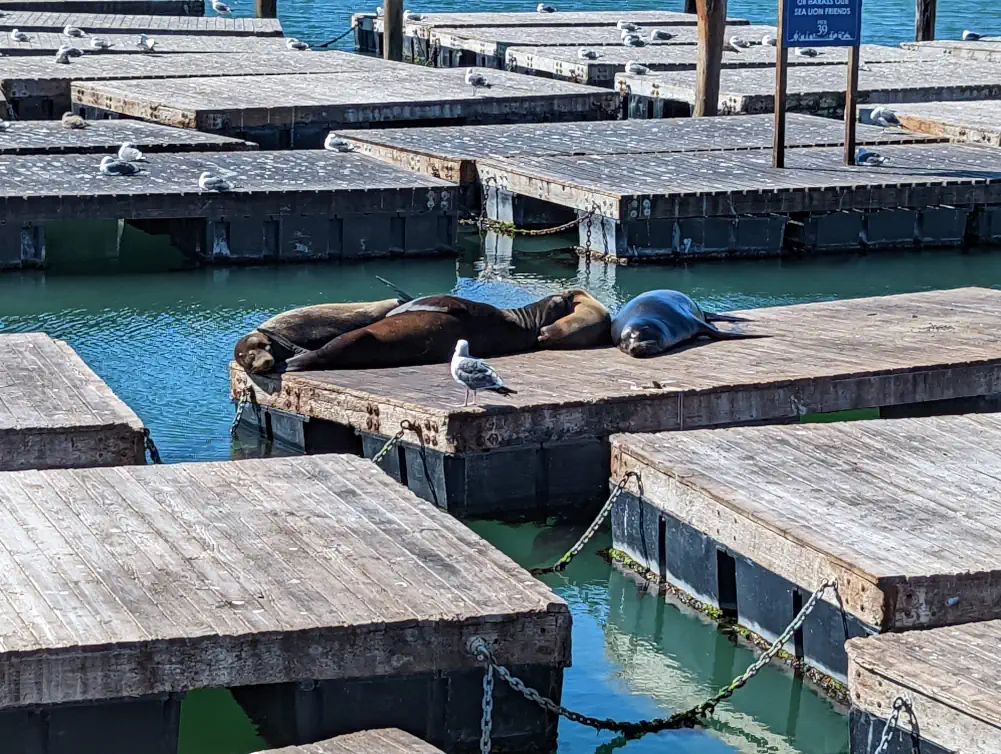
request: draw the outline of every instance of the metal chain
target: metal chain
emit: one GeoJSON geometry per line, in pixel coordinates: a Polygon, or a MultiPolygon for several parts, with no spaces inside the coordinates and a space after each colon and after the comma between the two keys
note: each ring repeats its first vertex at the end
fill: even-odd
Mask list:
{"type": "Polygon", "coordinates": [[[527,229],[517,228],[512,224],[487,218],[485,211],[481,217],[470,219],[461,218],[460,223],[466,225],[476,225],[481,229],[490,230],[505,235],[509,235],[533,237],[553,235],[563,232],[578,226],[585,221],[586,215],[558,226],[542,229],[527,229]]]}
{"type": "Polygon", "coordinates": [[[419,451],[426,481],[436,507],[441,507],[434,483],[432,479],[427,459],[427,452],[424,438],[420,427],[407,420],[402,420],[400,424],[400,429],[394,436],[389,439],[371,460],[375,463],[379,463],[402,439],[406,431],[411,431],[416,434],[420,445],[419,451]]]}
{"type": "Polygon", "coordinates": [[[163,463],[157,447],[151,436],[150,429],[143,427],[144,447],[145,451],[148,452],[150,459],[153,464],[161,464],[163,463]]]}
{"type": "Polygon", "coordinates": [[[492,664],[485,663],[483,683],[480,747],[481,754],[490,754],[491,749],[492,719],[494,700],[494,668],[492,664]]]}
{"type": "Polygon", "coordinates": [[[712,713],[717,705],[742,687],[762,669],[801,626],[826,590],[833,587],[836,582],[825,582],[810,598],[799,613],[765,653],[743,673],[709,699],[689,709],[667,717],[631,722],[623,722],[586,716],[568,709],[543,696],[537,691],[527,686],[506,668],[497,664],[485,641],[479,637],[472,639],[468,644],[469,651],[482,662],[492,667],[496,673],[516,691],[548,711],[577,723],[600,730],[609,730],[630,737],[637,737],[648,733],[693,726],[708,714],[712,713]]]}
{"type": "Polygon", "coordinates": [[[553,565],[548,567],[533,569],[529,572],[533,575],[541,575],[547,573],[563,571],[593,537],[601,525],[611,512],[615,502],[625,489],[629,479],[635,477],[640,484],[640,475],[634,471],[628,471],[617,484],[595,518],[575,544],[553,565]]]}
{"type": "Polygon", "coordinates": [[[402,422],[401,425],[401,429],[387,441],[374,457],[370,460],[377,464],[399,443],[405,433],[405,429],[402,428],[402,422]]]}
{"type": "Polygon", "coordinates": [[[231,425],[230,432],[231,435],[235,435],[242,418],[243,413],[250,400],[250,395],[251,391],[248,389],[244,389],[240,394],[234,419],[231,425]]]}
{"type": "Polygon", "coordinates": [[[888,746],[893,733],[897,727],[901,711],[906,711],[911,722],[912,732],[915,727],[916,722],[914,716],[913,711],[908,701],[901,696],[897,696],[892,703],[892,711],[882,732],[879,743],[873,754],[884,754],[888,746]]]}

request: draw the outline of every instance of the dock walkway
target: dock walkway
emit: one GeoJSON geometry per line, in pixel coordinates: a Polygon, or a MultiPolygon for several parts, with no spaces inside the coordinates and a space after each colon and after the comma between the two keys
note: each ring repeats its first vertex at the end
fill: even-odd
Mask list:
{"type": "Polygon", "coordinates": [[[222,263],[262,259],[284,261],[453,252],[456,235],[456,186],[441,180],[404,171],[363,156],[322,151],[198,152],[150,155],[140,174],[132,176],[105,176],[98,169],[100,159],[95,155],[52,155],[41,161],[31,157],[0,157],[0,222],[8,231],[0,248],[0,258],[10,265],[44,263],[44,230],[48,223],[110,219],[139,222],[146,231],[169,234],[178,247],[195,256],[222,263]],[[235,187],[229,192],[200,191],[198,179],[204,170],[229,179],[235,187]]]}
{"type": "Polygon", "coordinates": [[[1001,39],[995,38],[972,41],[950,40],[938,40],[918,42],[906,42],[901,44],[902,48],[918,51],[924,54],[941,54],[968,60],[981,60],[996,63],[1001,62],[1001,39]]]}
{"type": "MultiPolygon", "coordinates": [[[[370,457],[405,419],[422,429],[440,502],[461,515],[497,515],[598,503],[606,498],[609,455],[607,437],[616,432],[650,432],[759,422],[778,423],[797,421],[802,414],[949,400],[1001,392],[1001,337],[995,324],[1001,313],[1001,292],[974,288],[759,309],[744,314],[754,320],[753,331],[770,334],[770,338],[704,344],[651,359],[634,359],[613,348],[528,353],[489,360],[518,395],[486,399],[480,407],[461,408],[462,395],[443,364],[396,369],[325,371],[249,378],[236,364],[229,366],[233,396],[251,388],[258,405],[358,432],[370,457]]],[[[407,432],[400,456],[389,455],[386,468],[398,474],[402,462],[410,488],[430,500],[415,436],[407,432]]],[[[246,410],[244,417],[254,423],[254,412],[246,410]]]]}
{"type": "Polygon", "coordinates": [[[205,11],[205,0],[0,0],[0,12],[15,11],[40,12],[72,12],[100,14],[142,15],[187,16],[203,16],[205,11]]]}
{"type": "Polygon", "coordinates": [[[0,334],[0,471],[97,466],[113,466],[145,463],[142,422],[81,359],[65,342],[52,339],[42,333],[0,334]]]}
{"type": "Polygon", "coordinates": [[[398,729],[378,729],[343,735],[314,743],[271,750],[268,754],[441,754],[440,750],[413,736],[398,729]]]}
{"type": "Polygon", "coordinates": [[[67,25],[72,25],[91,33],[134,33],[145,32],[151,35],[161,36],[177,34],[184,35],[243,36],[283,36],[282,28],[278,19],[205,17],[201,16],[129,15],[116,13],[46,12],[26,10],[5,12],[0,16],[0,30],[17,29],[28,32],[59,32],[67,25]]]}
{"type": "MultiPolygon", "coordinates": [[[[111,740],[119,751],[172,751],[176,744],[180,701],[186,691],[205,688],[230,688],[271,746],[294,745],[374,727],[403,727],[446,751],[471,750],[478,739],[483,668],[467,647],[473,637],[483,637],[503,664],[558,701],[563,671],[570,661],[570,615],[565,602],[458,521],[418,499],[364,459],[343,455],[93,469],[0,473],[0,506],[6,514],[0,544],[7,599],[0,611],[6,630],[0,656],[6,675],[0,690],[0,733],[29,741],[47,728],[49,739],[74,741],[73,752],[105,752],[111,740]]],[[[498,683],[493,732],[498,748],[542,751],[555,747],[556,717],[498,683]]]]}
{"type": "MultiPolygon", "coordinates": [[[[922,754],[947,754],[952,751],[967,754],[996,754],[1001,748],[1001,698],[998,681],[1001,676],[1001,621],[994,620],[926,631],[891,634],[848,642],[847,649],[850,662],[849,686],[853,705],[850,719],[851,733],[851,754],[873,754],[895,699],[902,696],[909,704],[917,724],[922,754]]],[[[910,718],[904,710],[885,754],[909,754],[914,748],[910,718]]]]}
{"type": "Polygon", "coordinates": [[[1001,463],[993,450],[1001,440],[1001,418],[996,414],[980,414],[612,436],[612,480],[637,472],[642,494],[633,483],[612,512],[613,546],[644,567],[703,602],[733,614],[739,623],[772,642],[785,629],[810,594],[826,581],[836,581],[848,622],[842,622],[837,595],[829,590],[795,641],[795,654],[830,676],[847,679],[846,630],[854,637],[876,632],[899,632],[1001,618],[1001,504],[1001,463]]]}
{"type": "MultiPolygon", "coordinates": [[[[47,67],[76,69],[76,76],[85,75],[86,67],[80,64],[94,56],[142,55],[154,59],[158,58],[145,53],[137,46],[138,32],[126,32],[112,31],[100,33],[100,37],[113,45],[110,49],[98,50],[91,48],[87,39],[76,40],[75,44],[84,51],[84,56],[74,60],[68,65],[57,64],[52,58],[60,47],[73,42],[60,32],[28,32],[30,39],[26,42],[12,41],[8,35],[0,35],[0,53],[6,58],[26,56],[46,56],[47,67]]],[[[171,34],[155,39],[157,54],[187,53],[267,52],[290,54],[283,39],[276,37],[266,37],[204,34],[192,35],[171,34]]]]}

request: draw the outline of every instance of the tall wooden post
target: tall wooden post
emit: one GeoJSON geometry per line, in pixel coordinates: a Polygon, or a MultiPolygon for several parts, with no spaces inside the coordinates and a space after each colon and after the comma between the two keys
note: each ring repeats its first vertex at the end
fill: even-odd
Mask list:
{"type": "Polygon", "coordinates": [[[719,92],[723,42],[727,13],[727,0],[697,0],[698,26],[698,38],[695,105],[693,115],[696,117],[717,115],[718,110],[719,92]]]}
{"type": "Polygon", "coordinates": [[[786,100],[787,84],[788,50],[785,44],[785,24],[786,0],[779,0],[776,48],[776,85],[774,101],[773,164],[774,168],[784,168],[784,161],[786,120],[786,100]]]}
{"type": "Polygon", "coordinates": [[[691,14],[697,13],[697,4],[696,0],[685,0],[684,12],[691,14]]]}
{"type": "Polygon", "coordinates": [[[277,18],[277,0],[256,0],[256,15],[260,18],[277,18]]]}
{"type": "Polygon", "coordinates": [[[383,29],[383,50],[385,59],[402,62],[403,58],[403,0],[384,0],[383,29]]]}
{"type": "Polygon", "coordinates": [[[849,49],[848,74],[848,81],[846,90],[845,109],[844,117],[845,121],[845,130],[844,161],[845,165],[855,165],[857,105],[858,81],[860,50],[858,43],[849,49]]]}
{"type": "Polygon", "coordinates": [[[930,41],[935,40],[936,12],[937,0],[916,0],[915,35],[916,41],[930,41]]]}

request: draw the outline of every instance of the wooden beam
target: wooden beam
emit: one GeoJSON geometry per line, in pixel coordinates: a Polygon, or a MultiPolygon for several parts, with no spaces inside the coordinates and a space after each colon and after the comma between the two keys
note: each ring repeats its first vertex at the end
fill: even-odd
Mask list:
{"type": "Polygon", "coordinates": [[[930,41],[935,39],[937,0],[916,0],[915,33],[915,37],[916,41],[930,41]]]}
{"type": "Polygon", "coordinates": [[[256,0],[256,15],[260,18],[277,18],[277,0],[256,0]]]}
{"type": "Polygon", "coordinates": [[[776,83],[774,103],[773,168],[784,168],[784,159],[786,120],[785,114],[786,106],[788,50],[784,41],[786,0],[779,0],[776,42],[776,83]]]}
{"type": "Polygon", "coordinates": [[[696,117],[716,115],[718,110],[720,74],[721,67],[723,40],[727,15],[727,0],[696,0],[698,19],[697,79],[695,103],[693,115],[696,117]]]}
{"type": "Polygon", "coordinates": [[[858,78],[860,50],[859,46],[855,45],[849,49],[848,74],[848,81],[846,90],[845,109],[844,115],[845,127],[844,161],[846,165],[855,165],[855,160],[858,78]]]}
{"type": "Polygon", "coordinates": [[[384,0],[384,14],[383,18],[384,28],[384,35],[383,50],[385,59],[402,62],[403,58],[403,0],[384,0]]]}

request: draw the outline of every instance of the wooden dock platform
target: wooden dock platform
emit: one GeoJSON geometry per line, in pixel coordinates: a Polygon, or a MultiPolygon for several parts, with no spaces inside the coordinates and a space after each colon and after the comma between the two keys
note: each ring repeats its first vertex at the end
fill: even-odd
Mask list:
{"type": "Polygon", "coordinates": [[[916,743],[922,754],[947,754],[952,751],[967,754],[993,754],[1001,750],[1001,694],[998,681],[1001,676],[1001,659],[997,650],[1001,643],[1001,621],[994,620],[926,631],[891,634],[864,639],[854,639],[846,644],[850,663],[849,685],[853,706],[850,717],[851,735],[850,754],[874,754],[895,700],[904,697],[913,715],[914,727],[907,711],[902,711],[885,754],[910,754],[916,743]],[[917,732],[917,743],[912,738],[912,732],[917,732]]]}
{"type": "Polygon", "coordinates": [[[214,77],[152,80],[90,82],[74,81],[71,93],[74,105],[255,141],[266,149],[292,144],[299,148],[319,148],[331,128],[361,128],[377,123],[460,125],[518,122],[615,119],[620,111],[620,96],[613,91],[558,81],[541,80],[503,71],[485,71],[490,88],[475,89],[465,84],[463,70],[436,70],[418,66],[380,62],[381,66],[361,73],[321,74],[306,76],[246,76],[237,82],[214,77]]]}
{"type": "Polygon", "coordinates": [[[139,15],[190,16],[203,16],[205,9],[204,0],[0,0],[0,12],[17,11],[40,12],[63,12],[105,14],[139,15]]]}
{"type": "Polygon", "coordinates": [[[137,45],[138,34],[117,32],[100,33],[100,37],[114,46],[106,50],[93,50],[86,39],[75,43],[85,52],[83,57],[75,59],[68,65],[58,64],[47,58],[53,58],[57,50],[70,41],[60,32],[28,32],[30,39],[26,42],[17,42],[10,39],[9,35],[0,35],[0,53],[6,58],[25,56],[45,56],[49,68],[79,68],[77,75],[86,75],[84,63],[92,57],[112,56],[117,58],[124,54],[137,55],[156,60],[160,54],[193,53],[271,52],[290,56],[283,39],[278,37],[266,37],[223,35],[188,35],[172,34],[156,39],[156,55],[145,54],[137,45]]]}
{"type": "Polygon", "coordinates": [[[630,471],[639,474],[640,495],[634,483],[612,512],[613,546],[637,563],[701,601],[733,614],[738,623],[773,642],[815,590],[826,581],[836,581],[846,614],[843,622],[837,595],[829,590],[796,639],[794,653],[826,674],[847,681],[846,631],[852,636],[930,628],[1001,618],[1001,531],[996,500],[1001,489],[1001,463],[992,449],[1001,439],[1001,416],[983,414],[621,435],[611,437],[612,479],[618,482],[630,471]]]}
{"type": "MultiPolygon", "coordinates": [[[[937,102],[888,104],[908,130],[951,139],[955,141],[989,145],[995,147],[1001,146],[1001,100],[987,100],[975,102],[937,102]]],[[[867,120],[871,108],[860,108],[860,119],[867,120]]]]}
{"type": "Polygon", "coordinates": [[[111,33],[134,33],[144,32],[158,37],[168,35],[259,36],[284,36],[279,19],[255,18],[226,18],[215,16],[126,15],[115,13],[45,12],[27,10],[4,12],[0,17],[0,30],[6,31],[15,28],[27,32],[60,32],[68,24],[84,29],[92,35],[111,33]]]}
{"type": "MultiPolygon", "coordinates": [[[[858,103],[879,104],[909,102],[985,100],[1001,98],[1001,67],[993,64],[955,61],[935,58],[911,63],[874,63],[859,72],[858,103]]],[[[695,97],[695,74],[692,70],[655,73],[643,76],[617,74],[616,83],[621,93],[629,95],[630,117],[664,117],[689,114],[695,97]]],[[[831,117],[843,117],[846,69],[835,65],[815,66],[791,66],[788,75],[787,110],[831,117]]],[[[721,114],[756,113],[773,112],[775,73],[773,68],[751,68],[747,69],[724,69],[721,74],[719,108],[721,114]]]]}
{"type": "Polygon", "coordinates": [[[932,55],[939,54],[948,55],[956,58],[970,60],[981,60],[994,63],[1001,62],[1001,39],[995,38],[972,41],[952,40],[938,40],[918,42],[906,42],[901,44],[902,48],[913,50],[932,55]]]}
{"type": "Polygon", "coordinates": [[[199,132],[189,129],[178,129],[137,120],[115,119],[90,122],[86,128],[69,130],[56,121],[11,121],[0,140],[0,156],[55,154],[110,154],[115,152],[126,140],[145,153],[175,152],[245,151],[258,149],[255,143],[199,132]]]}
{"type": "Polygon", "coordinates": [[[0,334],[0,471],[98,466],[114,466],[145,463],[142,422],[83,361],[64,341],[54,340],[42,333],[0,334]]]}
{"type": "Polygon", "coordinates": [[[7,234],[0,237],[0,267],[44,264],[45,227],[50,223],[110,219],[134,221],[148,232],[169,235],[176,246],[198,258],[224,264],[259,260],[284,261],[327,259],[347,260],[374,256],[453,253],[456,235],[456,187],[448,182],[401,170],[360,155],[322,151],[200,152],[150,155],[140,174],[133,176],[107,176],[99,173],[97,155],[52,155],[41,161],[32,157],[0,157],[0,221],[7,234]],[[205,170],[226,178],[235,185],[231,192],[201,192],[197,178],[205,170]]]}
{"type": "Polygon", "coordinates": [[[370,730],[339,736],[314,743],[271,750],[269,754],[441,754],[440,750],[413,736],[398,729],[386,729],[370,730]]]}
{"type": "MultiPolygon", "coordinates": [[[[459,515],[503,515],[600,502],[607,496],[608,436],[617,432],[650,432],[760,422],[779,423],[797,420],[804,414],[958,399],[1001,392],[1001,336],[995,324],[1001,313],[1001,292],[975,288],[760,309],[744,313],[754,320],[753,331],[770,334],[770,338],[707,344],[652,359],[634,359],[613,348],[529,353],[489,360],[518,395],[485,399],[480,407],[461,408],[462,395],[443,364],[398,369],[329,371],[249,378],[237,365],[229,366],[233,396],[251,388],[258,406],[308,418],[310,431],[330,424],[360,435],[366,455],[372,456],[405,419],[422,428],[438,498],[459,515]]],[[[406,433],[400,459],[389,455],[386,468],[397,475],[402,462],[410,488],[430,500],[414,434],[406,433]]],[[[249,408],[243,415],[250,424],[258,421],[249,408]]],[[[324,449],[305,440],[307,453],[324,449]]]]}
{"type": "Polygon", "coordinates": [[[48,57],[5,57],[0,74],[0,91],[4,92],[19,118],[58,118],[71,107],[71,83],[81,81],[96,82],[126,78],[137,83],[151,79],[170,78],[210,78],[252,75],[285,75],[314,73],[360,72],[403,65],[374,58],[335,51],[320,53],[287,51],[280,39],[221,37],[217,39],[280,46],[270,51],[244,52],[233,51],[224,55],[194,52],[159,55],[85,55],[68,65],[58,64],[48,57]]]}
{"type": "MultiPolygon", "coordinates": [[[[511,47],[506,52],[506,69],[525,74],[555,78],[598,86],[613,86],[616,73],[624,73],[626,61],[634,61],[654,71],[671,71],[696,70],[697,46],[690,44],[651,44],[641,48],[608,45],[593,50],[600,56],[593,60],[580,60],[577,47],[561,46],[511,47]]],[[[723,51],[722,68],[738,68],[775,67],[775,48],[756,44],[738,53],[728,48],[723,51]]],[[[876,45],[862,45],[860,53],[862,62],[914,62],[924,59],[919,53],[876,45]]],[[[816,57],[805,57],[789,54],[789,66],[847,64],[848,48],[821,48],[816,57]]]]}
{"type": "MultiPolygon", "coordinates": [[[[570,664],[571,618],[565,601],[459,522],[422,501],[363,459],[345,455],[92,469],[0,473],[0,502],[7,519],[0,536],[0,559],[5,565],[4,643],[0,655],[7,676],[0,688],[0,730],[9,744],[11,732],[27,741],[48,729],[48,740],[74,740],[74,753],[106,751],[111,740],[119,751],[175,751],[180,701],[186,691],[205,688],[229,688],[271,746],[296,745],[372,728],[397,726],[448,752],[471,750],[478,739],[483,668],[467,647],[473,637],[483,637],[501,662],[550,698],[560,699],[563,669],[570,664]]],[[[555,749],[557,719],[503,684],[496,687],[493,737],[498,749],[543,751],[555,749]]],[[[48,754],[65,749],[33,749],[48,754]]]]}
{"type": "MultiPolygon", "coordinates": [[[[480,126],[347,130],[339,132],[361,153],[409,169],[463,184],[477,182],[476,162],[483,159],[528,156],[583,155],[615,155],[677,152],[732,151],[770,148],[773,142],[773,116],[763,114],[711,119],[669,119],[496,125],[480,126]]],[[[843,144],[844,125],[832,119],[790,112],[786,125],[786,143],[789,148],[836,146],[843,144]]],[[[857,141],[860,146],[935,141],[935,137],[859,124],[857,128],[857,141]]]]}
{"type": "Polygon", "coordinates": [[[477,160],[480,184],[494,186],[518,199],[559,205],[590,216],[581,222],[579,248],[584,254],[621,259],[688,260],[740,256],[761,257],[782,255],[794,249],[814,253],[849,250],[926,246],[960,246],[970,240],[987,245],[1001,240],[1001,171],[997,153],[989,148],[949,144],[892,144],[878,148],[890,160],[882,166],[845,166],[841,148],[790,149],[784,169],[773,169],[771,150],[647,154],[640,161],[633,155],[603,155],[599,161],[588,155],[526,156],[477,160]]]}

